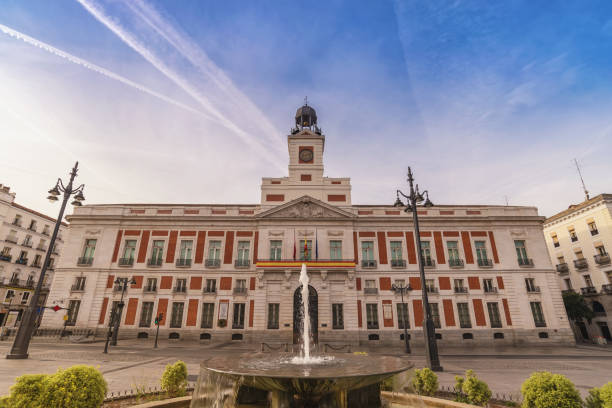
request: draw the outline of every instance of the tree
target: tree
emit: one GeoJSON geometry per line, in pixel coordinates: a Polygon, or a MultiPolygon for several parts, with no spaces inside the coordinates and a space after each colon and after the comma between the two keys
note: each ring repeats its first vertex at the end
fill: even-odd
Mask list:
{"type": "Polygon", "coordinates": [[[563,293],[563,299],[567,314],[569,319],[575,321],[581,321],[584,317],[590,324],[594,315],[593,311],[587,304],[584,298],[581,294],[574,292],[567,291],[563,293]]]}

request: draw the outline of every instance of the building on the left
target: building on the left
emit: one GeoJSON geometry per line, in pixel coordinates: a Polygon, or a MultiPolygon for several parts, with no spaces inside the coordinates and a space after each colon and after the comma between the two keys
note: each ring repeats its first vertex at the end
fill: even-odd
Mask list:
{"type": "MultiPolygon", "coordinates": [[[[24,310],[29,304],[38,281],[45,256],[49,248],[49,243],[56,219],[15,203],[16,194],[7,186],[0,183],[0,326],[11,328],[18,326],[24,310]]],[[[45,304],[53,277],[54,265],[59,257],[63,242],[63,234],[68,224],[62,223],[51,255],[39,300],[39,305],[45,304]]],[[[38,322],[45,310],[41,307],[38,322]]]]}

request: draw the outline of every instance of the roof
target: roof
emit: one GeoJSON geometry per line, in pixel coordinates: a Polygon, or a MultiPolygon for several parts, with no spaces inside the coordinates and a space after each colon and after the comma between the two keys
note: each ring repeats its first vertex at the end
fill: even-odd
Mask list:
{"type": "MultiPolygon", "coordinates": [[[[30,213],[50,221],[54,223],[57,221],[53,218],[41,213],[16,203],[12,203],[10,204],[14,207],[30,213]]],[[[67,223],[63,222],[60,224],[67,227],[68,225],[67,223]]]]}
{"type": "Polygon", "coordinates": [[[584,208],[601,201],[612,201],[612,194],[607,193],[603,193],[596,196],[588,200],[583,201],[582,203],[570,205],[567,209],[556,214],[546,219],[543,223],[548,223],[564,217],[584,208]]]}

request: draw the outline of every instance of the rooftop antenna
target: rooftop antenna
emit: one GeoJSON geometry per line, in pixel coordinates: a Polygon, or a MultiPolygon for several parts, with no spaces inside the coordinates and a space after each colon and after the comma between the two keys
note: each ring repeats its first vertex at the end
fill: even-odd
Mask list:
{"type": "Polygon", "coordinates": [[[305,96],[304,99],[304,105],[307,106],[307,96],[305,96]]]}
{"type": "Polygon", "coordinates": [[[504,194],[505,204],[506,206],[510,205],[508,203],[508,197],[505,195],[504,194]]]}
{"type": "Polygon", "coordinates": [[[574,161],[580,178],[585,195],[587,201],[588,200],[590,199],[588,190],[586,188],[581,172],[579,165],[575,157],[574,161]]]}

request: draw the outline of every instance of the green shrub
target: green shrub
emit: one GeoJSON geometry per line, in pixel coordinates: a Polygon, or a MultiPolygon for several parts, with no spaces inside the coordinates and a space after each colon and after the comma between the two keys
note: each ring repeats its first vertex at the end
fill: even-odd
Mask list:
{"type": "Polygon", "coordinates": [[[599,389],[601,399],[602,399],[603,404],[603,408],[612,408],[612,382],[609,382],[603,386],[599,389]]]}
{"type": "Polygon", "coordinates": [[[41,399],[45,386],[45,382],[49,376],[45,374],[29,374],[18,377],[15,384],[11,388],[11,395],[6,399],[8,408],[8,406],[15,408],[43,408],[41,399]],[[10,405],[8,403],[10,398],[10,405]]]}
{"type": "Polygon", "coordinates": [[[585,400],[585,405],[584,403],[585,408],[603,408],[603,402],[601,398],[600,392],[600,388],[595,387],[589,390],[589,394],[585,400]]]}
{"type": "Polygon", "coordinates": [[[102,405],[107,389],[107,384],[99,370],[90,366],[80,365],[76,365],[65,370],[59,369],[57,373],[49,377],[45,382],[45,388],[42,397],[42,407],[67,408],[98,408],[102,405]]]}
{"type": "Polygon", "coordinates": [[[582,408],[582,402],[580,395],[571,381],[563,375],[555,374],[548,372],[535,372],[522,384],[521,391],[523,398],[522,408],[582,408]]]}
{"type": "Polygon", "coordinates": [[[437,392],[439,385],[437,376],[430,368],[424,368],[420,370],[416,368],[415,373],[412,383],[415,391],[418,395],[433,396],[437,392]]]}
{"type": "Polygon", "coordinates": [[[487,384],[483,381],[478,379],[472,370],[467,370],[465,378],[459,376],[455,376],[456,383],[455,388],[458,394],[456,400],[458,401],[481,406],[485,406],[489,400],[492,394],[487,384]]]}
{"type": "Polygon", "coordinates": [[[10,396],[0,396],[0,408],[11,408],[10,400],[10,396]]]}
{"type": "Polygon", "coordinates": [[[186,394],[187,380],[187,369],[186,364],[182,361],[178,360],[174,365],[168,364],[165,369],[161,379],[161,387],[172,397],[184,396],[186,394]]]}

